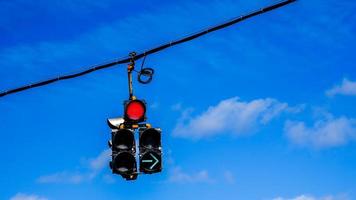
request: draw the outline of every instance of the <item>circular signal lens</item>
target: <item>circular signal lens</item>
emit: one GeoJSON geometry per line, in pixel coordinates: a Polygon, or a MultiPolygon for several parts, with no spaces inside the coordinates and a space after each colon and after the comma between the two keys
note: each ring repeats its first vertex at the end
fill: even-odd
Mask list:
{"type": "Polygon", "coordinates": [[[119,154],[114,158],[114,170],[121,173],[129,173],[135,171],[136,165],[136,161],[134,155],[131,154],[127,152],[123,152],[119,154]]]}
{"type": "Polygon", "coordinates": [[[139,120],[143,118],[145,114],[145,106],[143,102],[136,100],[129,102],[126,108],[126,116],[131,120],[135,120],[135,121],[139,120]]]}
{"type": "Polygon", "coordinates": [[[131,150],[134,146],[135,143],[134,134],[133,132],[127,129],[122,129],[118,131],[117,131],[113,138],[113,149],[116,150],[131,150]]]}
{"type": "Polygon", "coordinates": [[[141,133],[140,140],[140,146],[151,149],[152,148],[157,148],[161,146],[161,133],[157,130],[153,128],[149,128],[151,129],[147,129],[141,133]]]}

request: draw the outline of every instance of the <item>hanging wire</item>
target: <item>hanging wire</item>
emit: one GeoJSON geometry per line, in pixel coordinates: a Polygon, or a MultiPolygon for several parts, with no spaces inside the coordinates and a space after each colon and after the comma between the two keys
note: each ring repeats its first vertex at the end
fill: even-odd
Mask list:
{"type": "Polygon", "coordinates": [[[154,73],[154,69],[152,68],[144,68],[145,63],[146,59],[147,56],[145,56],[144,55],[143,60],[141,64],[141,68],[139,72],[138,73],[137,79],[139,83],[143,84],[147,84],[151,82],[153,78],[154,73]]]}
{"type": "Polygon", "coordinates": [[[146,57],[146,54],[143,58],[143,60],[141,64],[141,69],[139,70],[142,70],[146,60],[147,55],[146,57]]]}
{"type": "MultiPolygon", "coordinates": [[[[271,5],[250,13],[233,19],[227,22],[209,28],[194,34],[184,37],[181,39],[173,41],[151,49],[135,56],[133,60],[138,60],[147,56],[158,52],[173,46],[190,41],[207,34],[215,31],[220,30],[233,25],[247,19],[261,14],[281,7],[296,1],[297,0],[286,0],[275,4],[271,5]]],[[[88,74],[95,71],[115,66],[115,65],[124,64],[131,62],[131,58],[130,57],[119,60],[113,62],[109,62],[102,65],[97,65],[90,68],[86,70],[80,72],[62,76],[39,82],[27,85],[17,88],[1,92],[0,97],[6,96],[7,95],[16,93],[33,88],[42,86],[50,84],[58,81],[75,78],[81,76],[88,74]]],[[[148,76],[149,74],[153,75],[154,71],[152,68],[141,68],[140,74],[143,75],[148,76]]],[[[150,76],[151,81],[152,80],[152,76],[150,76]]],[[[144,83],[146,81],[140,80],[144,83]]]]}

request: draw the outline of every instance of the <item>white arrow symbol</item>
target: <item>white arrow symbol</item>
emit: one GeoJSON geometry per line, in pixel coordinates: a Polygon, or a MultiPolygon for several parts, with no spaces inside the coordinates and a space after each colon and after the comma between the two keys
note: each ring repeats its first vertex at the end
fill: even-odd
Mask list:
{"type": "Polygon", "coordinates": [[[154,166],[158,164],[159,160],[152,154],[150,152],[151,157],[155,160],[155,163],[149,168],[152,169],[153,169],[154,166]]]}
{"type": "MultiPolygon", "coordinates": [[[[150,169],[152,170],[154,166],[156,166],[158,163],[159,161],[151,152],[150,155],[155,161],[151,166],[150,169]]],[[[143,163],[151,163],[154,161],[152,160],[142,160],[143,163]]]]}

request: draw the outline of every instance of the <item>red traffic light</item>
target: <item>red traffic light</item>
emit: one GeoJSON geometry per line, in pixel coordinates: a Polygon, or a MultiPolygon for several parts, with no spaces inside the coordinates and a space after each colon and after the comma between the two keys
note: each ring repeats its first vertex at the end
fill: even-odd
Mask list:
{"type": "Polygon", "coordinates": [[[144,121],[146,109],[145,103],[139,100],[132,100],[128,102],[127,101],[125,108],[125,118],[132,121],[139,122],[144,121]]]}

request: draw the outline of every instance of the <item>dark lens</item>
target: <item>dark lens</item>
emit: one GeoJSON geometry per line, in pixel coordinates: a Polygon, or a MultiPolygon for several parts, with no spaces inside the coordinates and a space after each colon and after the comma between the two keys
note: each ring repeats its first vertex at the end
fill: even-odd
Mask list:
{"type": "Polygon", "coordinates": [[[125,129],[121,130],[120,130],[114,135],[113,142],[114,148],[118,150],[128,150],[133,148],[134,144],[134,137],[133,133],[129,130],[125,129]]]}

